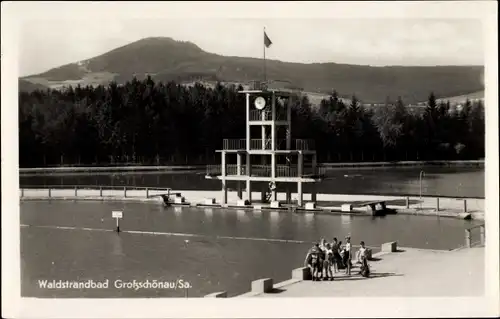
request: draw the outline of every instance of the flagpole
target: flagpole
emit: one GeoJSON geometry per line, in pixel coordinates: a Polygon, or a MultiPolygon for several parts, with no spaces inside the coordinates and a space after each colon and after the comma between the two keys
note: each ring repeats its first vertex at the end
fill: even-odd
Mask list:
{"type": "MultiPolygon", "coordinates": [[[[264,40],[263,42],[263,49],[264,65],[264,81],[265,83],[267,79],[266,78],[266,53],[265,55],[266,51],[266,45],[264,40]]],[[[265,26],[264,28],[264,33],[263,35],[265,39],[265,26]]]]}

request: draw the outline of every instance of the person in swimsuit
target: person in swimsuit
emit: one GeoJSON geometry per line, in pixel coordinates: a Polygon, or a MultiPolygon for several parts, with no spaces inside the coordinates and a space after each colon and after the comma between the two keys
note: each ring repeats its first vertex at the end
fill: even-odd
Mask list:
{"type": "Polygon", "coordinates": [[[311,272],[313,282],[319,279],[318,276],[320,273],[320,259],[321,249],[319,248],[319,244],[315,244],[308,252],[308,253],[305,260],[305,266],[309,268],[311,272]]]}
{"type": "Polygon", "coordinates": [[[320,241],[320,246],[319,244],[320,249],[324,251],[326,248],[326,241],[323,237],[320,241]]]}
{"type": "Polygon", "coordinates": [[[367,252],[366,250],[364,241],[361,241],[359,250],[357,256],[358,261],[362,264],[361,265],[359,274],[360,274],[364,277],[369,277],[370,271],[370,269],[368,263],[367,252]]]}
{"type": "Polygon", "coordinates": [[[325,247],[325,259],[323,265],[324,272],[324,276],[325,280],[332,280],[334,279],[332,271],[333,256],[333,252],[329,243],[327,243],[325,247]]]}
{"type": "Polygon", "coordinates": [[[344,263],[346,267],[346,274],[349,275],[351,274],[351,266],[352,268],[351,259],[351,247],[350,236],[347,236],[346,239],[345,250],[343,258],[344,259],[344,263]]]}
{"type": "Polygon", "coordinates": [[[345,269],[344,261],[345,249],[344,245],[342,245],[342,241],[339,241],[338,248],[340,259],[339,265],[339,269],[345,269]]]}
{"type": "Polygon", "coordinates": [[[367,253],[367,249],[366,249],[364,241],[361,241],[359,250],[357,251],[356,258],[357,262],[361,264],[363,263],[363,259],[366,258],[367,253]]]}
{"type": "Polygon", "coordinates": [[[336,237],[335,238],[334,236],[333,241],[331,244],[331,248],[333,256],[332,257],[332,262],[334,270],[334,273],[337,273],[339,268],[339,265],[341,261],[341,257],[339,253],[339,244],[336,237]]]}
{"type": "Polygon", "coordinates": [[[326,241],[323,237],[320,241],[320,245],[319,246],[320,250],[320,254],[319,269],[322,280],[323,279],[325,278],[325,270],[326,272],[325,265],[325,261],[326,245],[326,241]]]}

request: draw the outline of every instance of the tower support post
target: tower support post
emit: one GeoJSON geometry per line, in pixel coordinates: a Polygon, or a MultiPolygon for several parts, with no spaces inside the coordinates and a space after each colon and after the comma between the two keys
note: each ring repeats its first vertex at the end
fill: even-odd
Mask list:
{"type": "Polygon", "coordinates": [[[303,206],[303,197],[302,182],[299,181],[297,185],[298,187],[297,186],[298,192],[298,206],[301,207],[303,206]]]}

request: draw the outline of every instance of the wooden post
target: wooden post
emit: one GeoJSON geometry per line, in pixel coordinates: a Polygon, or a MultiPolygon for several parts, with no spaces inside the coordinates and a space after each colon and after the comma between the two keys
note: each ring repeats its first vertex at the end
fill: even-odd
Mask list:
{"type": "Polygon", "coordinates": [[[464,206],[464,213],[467,213],[467,200],[465,199],[463,200],[464,206]]]}
{"type": "Polygon", "coordinates": [[[146,198],[149,198],[149,188],[146,188],[146,198]]]}
{"type": "MultiPolygon", "coordinates": [[[[271,102],[272,110],[271,119],[272,123],[271,128],[271,142],[272,142],[271,146],[271,150],[274,151],[276,150],[276,127],[275,123],[276,119],[276,97],[274,92],[273,91],[272,98],[272,104],[271,102]]],[[[272,153],[273,160],[275,155],[273,154],[272,153]]],[[[273,170],[275,169],[274,167],[273,170]]]]}
{"type": "Polygon", "coordinates": [[[481,225],[480,228],[480,239],[481,245],[485,245],[485,225],[481,225]]]}
{"type": "Polygon", "coordinates": [[[101,185],[99,189],[100,191],[100,197],[104,196],[103,195],[103,190],[101,185]]]}
{"type": "Polygon", "coordinates": [[[246,186],[247,198],[250,203],[252,202],[252,190],[251,185],[252,187],[250,179],[247,179],[246,182],[246,186]]]}
{"type": "Polygon", "coordinates": [[[311,200],[312,202],[316,202],[317,200],[317,192],[316,185],[314,184],[311,186],[312,190],[311,195],[311,200]]]}
{"type": "Polygon", "coordinates": [[[439,211],[440,209],[440,203],[439,202],[440,200],[438,196],[436,199],[436,211],[439,211]]]}
{"type": "Polygon", "coordinates": [[[298,159],[298,172],[297,177],[301,178],[303,174],[303,153],[301,152],[299,152],[298,159]]]}
{"type": "Polygon", "coordinates": [[[77,197],[77,189],[78,189],[76,185],[74,191],[74,196],[77,197]]]}
{"type": "Polygon", "coordinates": [[[287,204],[291,204],[292,202],[292,193],[290,189],[290,186],[287,186],[286,195],[286,202],[287,204]]]}
{"type": "Polygon", "coordinates": [[[49,186],[48,191],[48,197],[51,198],[51,189],[49,186]]]}
{"type": "Polygon", "coordinates": [[[227,204],[227,200],[228,200],[227,196],[228,194],[226,180],[227,173],[226,168],[226,152],[224,151],[222,151],[221,156],[221,174],[222,178],[221,180],[222,202],[223,204],[227,204]]]}
{"type": "Polygon", "coordinates": [[[128,187],[124,186],[124,196],[126,199],[127,195],[127,188],[128,187]]]}
{"type": "Polygon", "coordinates": [[[471,231],[470,229],[466,229],[465,232],[465,241],[466,247],[470,248],[471,246],[471,231]]]}
{"type": "Polygon", "coordinates": [[[410,207],[410,200],[408,196],[406,198],[406,208],[409,209],[410,207]]]}
{"type": "Polygon", "coordinates": [[[263,204],[266,200],[267,191],[267,187],[263,185],[261,191],[261,202],[263,202],[263,204]]]}
{"type": "Polygon", "coordinates": [[[303,203],[303,196],[302,183],[300,180],[297,184],[298,194],[298,206],[301,207],[302,207],[303,203]]]}
{"type": "MultiPolygon", "coordinates": [[[[250,145],[251,141],[250,136],[250,123],[249,125],[250,119],[250,94],[248,93],[245,94],[246,100],[246,150],[249,151],[250,149],[250,145]]],[[[249,160],[248,160],[250,155],[247,152],[247,169],[248,171],[249,160]]]]}
{"type": "Polygon", "coordinates": [[[221,180],[222,186],[222,202],[223,204],[227,204],[228,202],[228,194],[226,180],[224,179],[221,180]]]}
{"type": "Polygon", "coordinates": [[[243,154],[239,153],[237,155],[237,175],[239,176],[241,175],[242,161],[242,155],[243,154]]]}
{"type": "Polygon", "coordinates": [[[237,181],[237,195],[240,200],[244,199],[243,198],[242,186],[242,182],[241,181],[237,181]]]}

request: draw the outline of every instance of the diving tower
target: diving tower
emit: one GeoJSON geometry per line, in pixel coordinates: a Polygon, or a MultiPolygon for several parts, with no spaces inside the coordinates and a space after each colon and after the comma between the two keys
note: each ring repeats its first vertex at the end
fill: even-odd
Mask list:
{"type": "MultiPolygon", "coordinates": [[[[292,115],[291,110],[293,99],[298,93],[296,89],[272,88],[266,83],[259,83],[250,88],[237,92],[246,96],[246,139],[224,139],[222,149],[215,152],[221,153],[221,165],[208,165],[206,178],[222,180],[222,204],[227,204],[228,182],[235,183],[239,200],[247,200],[252,204],[252,190],[254,185],[260,184],[256,190],[261,192],[261,202],[277,201],[277,192],[280,187],[286,192],[286,203],[292,204],[291,185],[295,183],[298,196],[297,201],[298,206],[303,206],[303,183],[309,183],[313,185],[323,179],[317,166],[317,157],[313,140],[299,139],[293,140],[291,135],[292,125],[292,115]],[[243,197],[243,185],[247,193],[243,197]]],[[[316,188],[312,186],[311,201],[316,203],[316,188]]]]}

